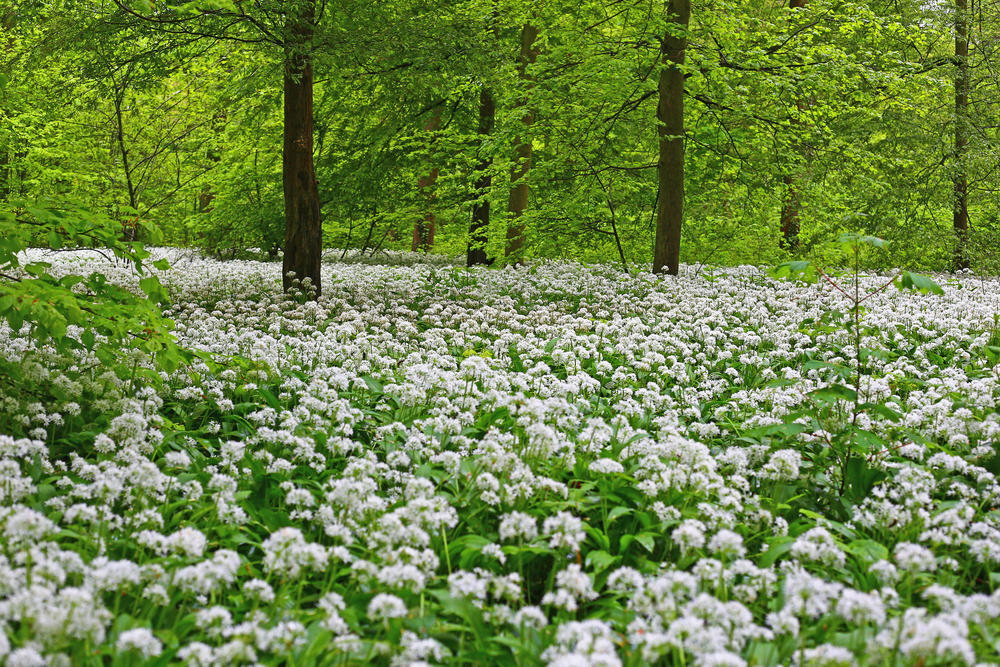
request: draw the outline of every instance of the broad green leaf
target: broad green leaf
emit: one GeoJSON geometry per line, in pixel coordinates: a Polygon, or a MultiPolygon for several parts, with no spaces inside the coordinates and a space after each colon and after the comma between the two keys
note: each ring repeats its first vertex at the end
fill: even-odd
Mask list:
{"type": "Polygon", "coordinates": [[[904,271],[895,282],[900,290],[911,290],[919,292],[923,294],[934,294],[941,295],[944,293],[942,288],[933,280],[929,277],[924,275],[908,271],[904,271]]]}

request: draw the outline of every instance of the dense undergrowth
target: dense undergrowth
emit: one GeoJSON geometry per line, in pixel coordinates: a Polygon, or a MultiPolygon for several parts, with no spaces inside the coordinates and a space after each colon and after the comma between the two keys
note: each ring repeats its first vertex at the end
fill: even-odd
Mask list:
{"type": "MultiPolygon", "coordinates": [[[[81,346],[46,347],[23,330],[0,327],[0,383],[0,662],[11,665],[48,664],[412,664],[945,665],[1000,661],[1000,458],[999,285],[996,279],[949,279],[938,297],[883,290],[867,301],[861,340],[851,340],[843,295],[828,287],[775,281],[756,268],[682,272],[681,278],[626,274],[614,267],[548,262],[521,269],[471,270],[412,262],[327,262],[319,302],[281,295],[277,264],[247,261],[215,262],[163,250],[174,268],[161,272],[179,345],[199,353],[174,370],[159,369],[137,349],[108,363],[81,346]]],[[[52,274],[100,270],[111,282],[139,291],[130,269],[68,252],[53,260],[52,274]]],[[[860,287],[876,289],[886,277],[867,276],[860,287]]]]}

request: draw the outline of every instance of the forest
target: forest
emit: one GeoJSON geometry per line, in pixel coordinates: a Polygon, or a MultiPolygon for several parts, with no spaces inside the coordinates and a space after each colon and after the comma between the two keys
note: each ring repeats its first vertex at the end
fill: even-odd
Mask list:
{"type": "Polygon", "coordinates": [[[678,262],[761,265],[799,256],[842,262],[836,240],[847,231],[890,240],[882,265],[930,270],[971,268],[995,272],[999,245],[1000,18],[992,0],[712,1],[692,12],[688,2],[518,2],[514,0],[370,3],[341,0],[333,4],[304,2],[173,3],[11,2],[0,17],[5,38],[0,137],[0,186],[7,200],[68,199],[137,227],[140,240],[202,249],[223,258],[248,251],[293,253],[299,272],[317,280],[318,246],[373,253],[383,249],[467,255],[469,264],[561,257],[677,270],[678,262]]]}
{"type": "Polygon", "coordinates": [[[853,666],[925,667],[1000,663],[1000,0],[0,0],[0,666],[258,665],[853,666]]]}

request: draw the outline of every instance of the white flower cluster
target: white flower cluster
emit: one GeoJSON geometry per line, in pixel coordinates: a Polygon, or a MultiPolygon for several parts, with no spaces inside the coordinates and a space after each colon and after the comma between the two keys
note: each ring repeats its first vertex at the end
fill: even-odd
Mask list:
{"type": "MultiPolygon", "coordinates": [[[[746,664],[753,646],[799,646],[785,658],[793,664],[971,664],[996,657],[980,638],[998,634],[1000,595],[985,588],[1000,559],[1000,490],[993,458],[1000,441],[1000,372],[986,349],[1000,285],[967,279],[934,298],[883,292],[866,303],[868,357],[861,398],[887,408],[861,413],[855,424],[886,444],[864,454],[875,483],[846,519],[790,510],[799,497],[840,497],[840,471],[813,462],[838,426],[833,417],[819,429],[802,417],[810,393],[835,381],[822,364],[801,365],[802,358],[851,365],[846,331],[806,331],[799,324],[841,306],[836,293],[771,281],[747,266],[703,277],[691,270],[674,279],[567,263],[541,263],[526,271],[453,271],[421,264],[325,263],[323,298],[307,303],[280,294],[279,267],[261,262],[214,262],[174,251],[168,275],[177,340],[230,363],[222,367],[200,358],[169,374],[134,352],[128,366],[145,371],[124,380],[82,349],[66,356],[0,324],[0,355],[44,394],[0,397],[0,522],[0,660],[8,664],[70,664],[85,659],[83,646],[133,662],[170,653],[190,666],[293,661],[319,631],[329,633],[328,650],[360,662],[372,655],[392,665],[446,662],[459,648],[452,621],[423,627],[430,614],[472,608],[494,632],[552,639],[536,652],[552,665],[647,663],[746,664]],[[806,429],[785,438],[752,436],[787,421],[806,429]]],[[[66,252],[52,262],[55,274],[99,269],[120,285],[137,288],[127,268],[66,252]]]]}

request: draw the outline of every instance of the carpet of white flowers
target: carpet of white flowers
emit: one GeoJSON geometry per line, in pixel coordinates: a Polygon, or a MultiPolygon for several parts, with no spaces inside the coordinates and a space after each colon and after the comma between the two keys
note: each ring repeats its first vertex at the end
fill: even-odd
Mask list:
{"type": "MultiPolygon", "coordinates": [[[[85,354],[65,358],[0,325],[0,358],[21,365],[39,390],[0,399],[0,665],[181,664],[780,665],[955,665],[1000,662],[1000,368],[996,350],[1000,282],[972,277],[942,281],[943,297],[886,290],[866,302],[861,414],[846,401],[819,399],[840,368],[857,368],[849,331],[831,312],[847,307],[833,288],[772,280],[759,268],[703,271],[685,266],[680,278],[624,274],[619,267],[547,262],[521,268],[472,270],[413,261],[324,263],[324,293],[317,303],[280,294],[280,263],[215,261],[170,250],[171,269],[162,273],[180,344],[213,355],[168,374],[135,357],[125,378],[85,354]],[[849,462],[830,451],[849,421],[863,434],[849,462]]],[[[104,271],[113,280],[133,285],[129,270],[96,257],[65,253],[48,258],[56,272],[104,271]]]]}

